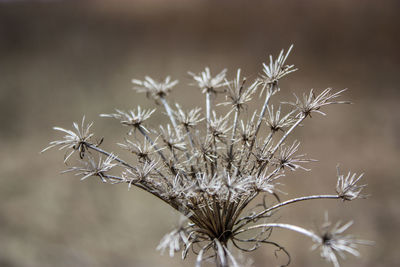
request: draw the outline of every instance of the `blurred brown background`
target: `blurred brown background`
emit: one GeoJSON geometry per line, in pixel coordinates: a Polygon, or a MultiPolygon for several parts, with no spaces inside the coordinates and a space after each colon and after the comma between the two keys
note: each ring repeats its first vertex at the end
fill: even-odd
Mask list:
{"type": "MultiPolygon", "coordinates": [[[[80,121],[83,114],[95,122],[94,129],[98,136],[105,136],[104,148],[115,150],[114,143],[121,141],[125,131],[106,119],[99,118],[98,114],[112,111],[116,106],[123,109],[134,108],[138,103],[148,108],[154,104],[131,90],[130,78],[142,78],[146,74],[158,79],[170,74],[181,81],[171,98],[189,105],[199,94],[189,83],[188,70],[199,72],[207,65],[215,72],[227,66],[231,78],[238,66],[250,78],[255,78],[270,53],[274,55],[294,44],[294,50],[288,61],[300,69],[282,82],[280,100],[292,99],[292,92],[299,94],[311,88],[319,90],[329,87],[338,89],[349,88],[344,97],[353,101],[353,105],[329,107],[327,117],[314,116],[292,137],[302,141],[301,151],[320,161],[311,166],[313,171],[309,173],[300,171],[286,177],[284,190],[293,196],[322,192],[333,193],[336,180],[336,164],[340,163],[343,171],[364,172],[370,198],[349,203],[324,201],[308,205],[300,204],[293,209],[282,212],[280,221],[294,223],[310,228],[322,220],[324,211],[328,210],[332,220],[356,220],[351,232],[365,239],[374,240],[377,245],[361,249],[362,259],[350,257],[342,266],[398,266],[400,262],[400,208],[400,181],[399,172],[400,155],[399,70],[400,62],[399,41],[400,1],[348,1],[344,0],[328,1],[218,1],[152,0],[50,1],[0,1],[0,226],[0,266],[193,266],[193,257],[182,263],[178,254],[172,259],[167,255],[161,256],[155,249],[161,237],[177,223],[179,217],[168,207],[140,190],[128,191],[125,185],[103,185],[96,178],[81,182],[71,174],[61,175],[63,154],[55,150],[39,154],[48,142],[61,137],[50,128],[57,125],[69,129],[73,121],[80,121]]],[[[306,237],[277,230],[273,237],[291,252],[294,266],[331,266],[321,261],[317,252],[310,252],[311,243],[306,237]]],[[[262,247],[255,253],[246,255],[255,259],[255,266],[276,266],[286,259],[282,256],[276,259],[271,248],[262,247]]]]}

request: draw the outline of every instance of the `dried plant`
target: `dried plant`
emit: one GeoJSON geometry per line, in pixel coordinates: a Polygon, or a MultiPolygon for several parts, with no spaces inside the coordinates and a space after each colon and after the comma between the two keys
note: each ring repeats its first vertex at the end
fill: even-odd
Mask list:
{"type": "Polygon", "coordinates": [[[253,251],[263,244],[271,245],[287,254],[288,260],[285,266],[290,263],[290,257],[285,248],[271,238],[272,230],[277,227],[291,230],[310,237],[315,244],[313,248],[320,248],[322,257],[339,267],[337,255],[343,257],[344,252],[358,256],[357,245],[369,243],[342,234],[351,224],[335,225],[331,230],[327,230],[329,223],[325,222],[322,235],[291,224],[279,223],[271,217],[281,209],[298,202],[325,199],[350,201],[364,196],[361,192],[365,185],[357,185],[362,176],[349,173],[346,177],[338,172],[336,194],[296,197],[282,202],[279,180],[289,171],[308,170],[304,165],[312,161],[303,154],[297,154],[301,142],[295,141],[287,146],[289,135],[314,113],[325,114],[320,110],[328,105],[350,103],[338,99],[345,90],[335,92],[329,88],[317,94],[312,90],[301,98],[295,96],[294,102],[281,102],[278,108],[270,103],[271,98],[280,91],[279,80],[295,70],[294,65],[285,65],[291,48],[285,53],[283,49],[275,61],[271,55],[269,64],[263,64],[262,74],[250,85],[242,76],[240,68],[234,81],[227,81],[225,70],[212,77],[209,67],[197,74],[189,72],[205,97],[205,115],[198,106],[186,111],[177,103],[173,109],[167,99],[177,81],[167,77],[162,83],[146,76],[144,80],[132,79],[136,92],[143,92],[162,106],[170,122],[155,128],[149,126],[148,122],[155,110],[144,110],[140,108],[127,112],[116,109],[116,113],[100,115],[117,119],[124,126],[129,127],[129,136],[119,146],[131,152],[133,157],[129,162],[99,147],[101,142],[93,142],[93,135],[90,131],[92,123],[86,125],[83,117],[81,128],[74,122],[75,131],[55,127],[54,129],[66,133],[62,140],[51,142],[48,148],[55,147],[66,150],[65,162],[75,151],[79,152],[81,167],[68,168],[85,179],[91,176],[99,177],[103,182],[122,183],[141,188],[163,201],[183,215],[179,227],[164,237],[157,248],[162,251],[167,250],[172,257],[176,251],[182,251],[183,260],[191,250],[197,255],[196,266],[200,266],[204,260],[213,260],[219,266],[240,266],[233,255],[236,250],[253,251]],[[259,111],[250,108],[249,104],[255,96],[266,97],[259,111]],[[252,206],[253,200],[260,195],[264,197],[262,203],[252,206]],[[281,104],[290,110],[284,114],[281,104]],[[119,168],[120,175],[112,174],[119,168]],[[96,153],[99,159],[95,160],[96,153]]]}

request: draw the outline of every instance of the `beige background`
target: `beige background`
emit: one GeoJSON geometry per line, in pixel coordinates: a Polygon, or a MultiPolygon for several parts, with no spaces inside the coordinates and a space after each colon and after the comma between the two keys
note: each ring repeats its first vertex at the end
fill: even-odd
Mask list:
{"type": "MultiPolygon", "coordinates": [[[[353,105],[327,108],[328,117],[314,116],[291,138],[303,141],[301,151],[320,161],[311,165],[313,171],[309,173],[300,171],[286,177],[284,190],[293,196],[322,192],[334,192],[336,164],[340,163],[344,171],[364,172],[370,198],[349,203],[324,201],[308,205],[301,204],[281,213],[280,221],[295,223],[310,229],[322,219],[324,211],[328,210],[332,219],[355,220],[352,233],[377,243],[374,247],[362,248],[363,259],[350,258],[342,266],[395,266],[400,264],[398,249],[400,245],[399,174],[400,144],[399,79],[399,1],[293,1],[154,1],[0,1],[0,248],[0,266],[192,266],[193,258],[181,263],[179,254],[171,260],[167,255],[161,256],[155,249],[161,237],[177,223],[178,218],[172,209],[143,192],[136,190],[128,191],[125,185],[103,185],[96,178],[81,182],[71,174],[61,175],[63,153],[55,150],[39,154],[49,141],[60,137],[50,128],[55,125],[68,128],[84,114],[95,123],[94,129],[98,136],[105,136],[104,147],[112,151],[115,143],[122,140],[126,130],[97,115],[116,108],[134,108],[138,103],[149,108],[153,103],[131,90],[130,78],[141,78],[147,74],[158,79],[170,74],[181,81],[171,98],[186,104],[198,103],[199,92],[189,86],[188,69],[197,72],[207,66],[215,71],[228,67],[230,78],[239,66],[250,79],[256,77],[268,55],[295,43],[294,51],[288,60],[300,69],[283,81],[280,100],[292,99],[291,92],[300,93],[311,88],[350,88],[344,97],[353,101],[353,105]]],[[[307,238],[282,231],[276,231],[273,237],[291,252],[294,266],[330,266],[320,260],[317,252],[309,252],[311,243],[307,238]]],[[[275,259],[272,248],[263,247],[251,255],[257,266],[277,266],[285,257],[275,259]]]]}

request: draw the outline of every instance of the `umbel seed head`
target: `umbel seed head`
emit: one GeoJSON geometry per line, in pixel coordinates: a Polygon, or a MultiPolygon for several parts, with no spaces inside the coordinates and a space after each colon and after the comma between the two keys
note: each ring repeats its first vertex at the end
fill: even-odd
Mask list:
{"type": "MultiPolygon", "coordinates": [[[[158,105],[157,110],[138,107],[128,111],[117,109],[112,113],[100,114],[101,117],[116,119],[127,131],[128,135],[123,135],[117,147],[131,152],[131,158],[123,159],[116,154],[100,147],[103,142],[97,142],[91,130],[93,123],[86,124],[84,116],[81,125],[73,122],[73,131],[54,126],[54,129],[65,134],[61,140],[53,141],[43,151],[55,147],[65,151],[65,162],[70,161],[73,154],[78,154],[78,166],[71,167],[64,172],[73,172],[83,180],[93,177],[100,178],[101,182],[114,184],[125,183],[130,188],[140,188],[167,204],[182,215],[177,228],[163,237],[157,249],[163,251],[168,250],[170,256],[181,250],[183,260],[192,250],[196,255],[196,266],[201,266],[202,262],[208,259],[214,260],[217,266],[240,266],[234,254],[235,249],[245,252],[253,251],[263,244],[271,245],[284,252],[287,257],[286,267],[291,261],[289,252],[276,241],[273,229],[280,228],[296,232],[310,238],[321,251],[321,256],[336,267],[339,266],[337,255],[342,257],[346,252],[359,257],[356,245],[368,243],[343,234],[352,224],[339,224],[319,235],[307,229],[288,223],[279,223],[275,215],[279,210],[299,202],[326,199],[351,201],[364,196],[360,193],[366,185],[357,185],[363,174],[358,176],[349,172],[347,176],[337,173],[336,194],[324,194],[304,196],[287,196],[281,190],[281,179],[297,171],[310,171],[309,165],[314,161],[301,152],[300,142],[291,138],[296,129],[315,113],[325,115],[324,108],[329,105],[350,103],[339,99],[345,90],[335,91],[329,88],[316,93],[313,89],[292,101],[272,104],[281,89],[279,83],[282,78],[298,69],[286,63],[293,46],[286,51],[282,50],[276,59],[270,56],[268,64],[264,63],[261,73],[254,81],[249,81],[239,68],[231,81],[225,68],[214,76],[208,67],[198,73],[188,72],[194,81],[192,85],[198,87],[204,96],[204,102],[188,108],[178,103],[171,104],[169,97],[179,82],[168,76],[161,82],[147,76],[143,80],[133,79],[134,90],[144,93],[158,105]],[[165,124],[154,126],[150,119],[157,111],[168,120],[165,124]],[[264,101],[256,101],[257,96],[264,101]],[[253,204],[261,199],[261,203],[253,204]]],[[[290,185],[290,176],[284,181],[290,185]]]]}

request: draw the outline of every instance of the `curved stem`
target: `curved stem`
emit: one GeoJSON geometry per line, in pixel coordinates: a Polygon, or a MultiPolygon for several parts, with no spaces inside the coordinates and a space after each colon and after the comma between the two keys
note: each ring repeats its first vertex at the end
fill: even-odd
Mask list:
{"type": "Polygon", "coordinates": [[[286,229],[297,232],[304,235],[309,237],[313,239],[314,241],[321,242],[321,237],[317,235],[313,232],[305,229],[301,227],[289,224],[275,223],[269,223],[265,224],[262,224],[248,227],[247,229],[243,229],[235,233],[236,234],[237,234],[250,230],[259,228],[263,228],[274,227],[286,229]]]}
{"type": "Polygon", "coordinates": [[[294,203],[308,200],[321,199],[340,199],[340,196],[336,195],[314,195],[310,196],[306,196],[292,199],[279,203],[252,216],[247,216],[242,218],[237,221],[237,223],[244,221],[242,224],[235,228],[233,232],[235,232],[242,228],[244,226],[251,221],[252,221],[261,217],[267,213],[280,208],[287,205],[294,203]]]}
{"type": "MultiPolygon", "coordinates": [[[[177,204],[164,198],[155,191],[152,189],[148,187],[138,183],[134,183],[133,185],[149,193],[168,204],[170,206],[179,212],[182,213],[182,210],[180,209],[180,205],[177,204]]],[[[125,180],[121,177],[113,175],[109,175],[103,174],[104,177],[110,179],[121,181],[121,182],[125,180]]]]}

